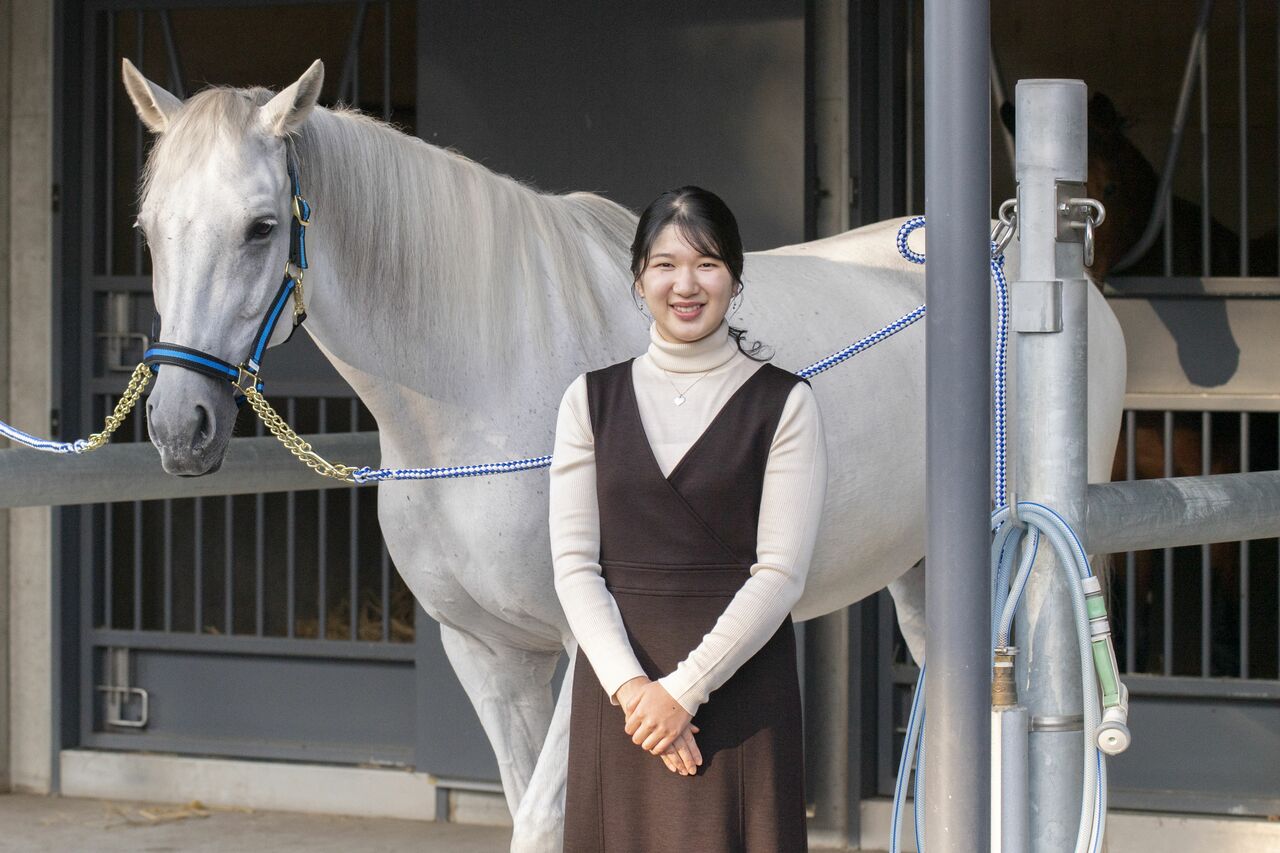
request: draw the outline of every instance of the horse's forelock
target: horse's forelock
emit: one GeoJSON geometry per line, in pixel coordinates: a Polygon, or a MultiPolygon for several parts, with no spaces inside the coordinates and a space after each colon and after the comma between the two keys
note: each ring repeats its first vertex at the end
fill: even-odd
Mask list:
{"type": "Polygon", "coordinates": [[[254,126],[254,118],[258,110],[276,94],[265,87],[239,88],[223,86],[213,86],[200,91],[185,102],[166,131],[159,137],[146,162],[139,189],[139,197],[141,201],[158,186],[189,168],[192,163],[202,161],[219,142],[238,140],[247,135],[254,126]]]}

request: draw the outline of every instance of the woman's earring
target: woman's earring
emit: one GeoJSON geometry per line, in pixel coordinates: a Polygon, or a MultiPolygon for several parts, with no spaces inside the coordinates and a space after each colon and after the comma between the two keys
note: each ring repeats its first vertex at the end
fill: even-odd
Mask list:
{"type": "Polygon", "coordinates": [[[731,300],[728,314],[729,318],[733,316],[741,305],[742,294],[743,288],[740,287],[737,292],[731,300]]]}

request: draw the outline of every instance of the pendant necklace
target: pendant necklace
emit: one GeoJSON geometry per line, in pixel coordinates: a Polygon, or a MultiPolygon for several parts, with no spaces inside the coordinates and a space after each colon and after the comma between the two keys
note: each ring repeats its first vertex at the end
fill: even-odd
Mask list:
{"type": "Polygon", "coordinates": [[[671,377],[670,373],[664,368],[662,368],[669,381],[677,393],[673,400],[674,405],[679,406],[686,402],[686,396],[688,392],[695,385],[709,374],[710,370],[706,371],[682,391],[675,384],[671,377]]]}

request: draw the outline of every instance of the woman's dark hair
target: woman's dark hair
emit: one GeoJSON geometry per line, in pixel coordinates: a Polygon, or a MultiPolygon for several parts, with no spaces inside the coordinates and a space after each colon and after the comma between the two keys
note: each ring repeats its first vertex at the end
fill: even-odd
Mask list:
{"type": "MultiPolygon", "coordinates": [[[[714,193],[696,186],[689,185],[665,191],[646,207],[640,216],[631,250],[631,268],[634,281],[638,281],[647,265],[654,242],[667,225],[674,225],[685,242],[700,254],[718,259],[726,265],[735,284],[741,289],[744,262],[742,244],[736,218],[722,199],[714,193]]],[[[741,352],[754,360],[765,361],[773,356],[757,356],[765,346],[759,340],[744,346],[744,336],[747,330],[729,325],[729,331],[741,352]]],[[[633,286],[632,299],[638,298],[633,286]]]]}

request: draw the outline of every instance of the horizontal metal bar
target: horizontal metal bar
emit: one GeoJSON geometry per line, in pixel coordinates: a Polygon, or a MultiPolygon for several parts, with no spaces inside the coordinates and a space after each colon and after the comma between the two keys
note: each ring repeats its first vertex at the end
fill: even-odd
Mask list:
{"type": "Polygon", "coordinates": [[[1131,390],[1125,394],[1124,409],[1141,411],[1216,412],[1280,412],[1280,393],[1272,394],[1196,392],[1188,393],[1173,391],[1144,392],[1131,390]]]}
{"type": "Polygon", "coordinates": [[[1109,299],[1188,299],[1275,299],[1280,298],[1280,277],[1265,277],[1131,276],[1115,276],[1107,279],[1103,293],[1109,299]]]}
{"type": "Polygon", "coordinates": [[[1197,698],[1203,699],[1275,702],[1280,699],[1280,681],[1255,679],[1182,677],[1135,674],[1124,674],[1123,680],[1132,697],[1165,697],[1179,699],[1197,698]]]}
{"type": "MultiPolygon", "coordinates": [[[[222,465],[218,472],[198,477],[178,477],[164,473],[155,450],[149,443],[118,444],[79,456],[56,456],[23,448],[0,450],[0,507],[65,505],[90,503],[339,488],[351,488],[348,484],[317,475],[289,454],[274,437],[232,438],[222,465]]],[[[353,465],[374,465],[379,457],[378,433],[372,432],[304,436],[318,453],[327,459],[353,465]]]]}
{"type": "Polygon", "coordinates": [[[1280,471],[1259,472],[1118,482],[1088,486],[1086,524],[1083,539],[1088,553],[1103,554],[1231,541],[1280,537],[1280,471]]]}
{"type": "Polygon", "coordinates": [[[303,742],[263,741],[247,733],[244,738],[201,737],[192,735],[148,733],[115,733],[89,732],[81,737],[82,747],[133,752],[144,750],[149,752],[204,756],[216,756],[246,759],[280,760],[320,763],[407,767],[413,767],[413,747],[394,745],[352,745],[337,743],[322,743],[315,740],[303,742]]]}
{"type": "MultiPolygon", "coordinates": [[[[1280,813],[1280,798],[1269,796],[1264,792],[1256,794],[1245,794],[1233,791],[1209,790],[1193,790],[1129,789],[1111,785],[1108,790],[1108,806],[1113,809],[1152,812],[1167,812],[1181,815],[1192,814],[1208,814],[1231,815],[1237,817],[1269,817],[1280,813]]],[[[1230,849],[1224,845],[1215,849],[1230,849]]]]}
{"type": "MultiPolygon", "coordinates": [[[[282,376],[267,377],[266,386],[266,395],[269,401],[275,405],[279,406],[284,397],[311,397],[350,398],[356,396],[350,388],[337,385],[334,379],[321,377],[307,379],[282,376]]],[[[89,393],[108,394],[119,396],[127,384],[130,372],[135,368],[131,364],[127,371],[118,371],[114,375],[105,377],[95,377],[82,384],[89,393]]]]}
{"type": "Polygon", "coordinates": [[[94,646],[180,652],[207,652],[211,654],[226,654],[289,657],[316,657],[328,659],[413,662],[416,652],[412,642],[387,642],[343,641],[278,637],[236,636],[167,632],[139,632],[115,630],[93,630],[88,632],[89,642],[94,646]]]}

